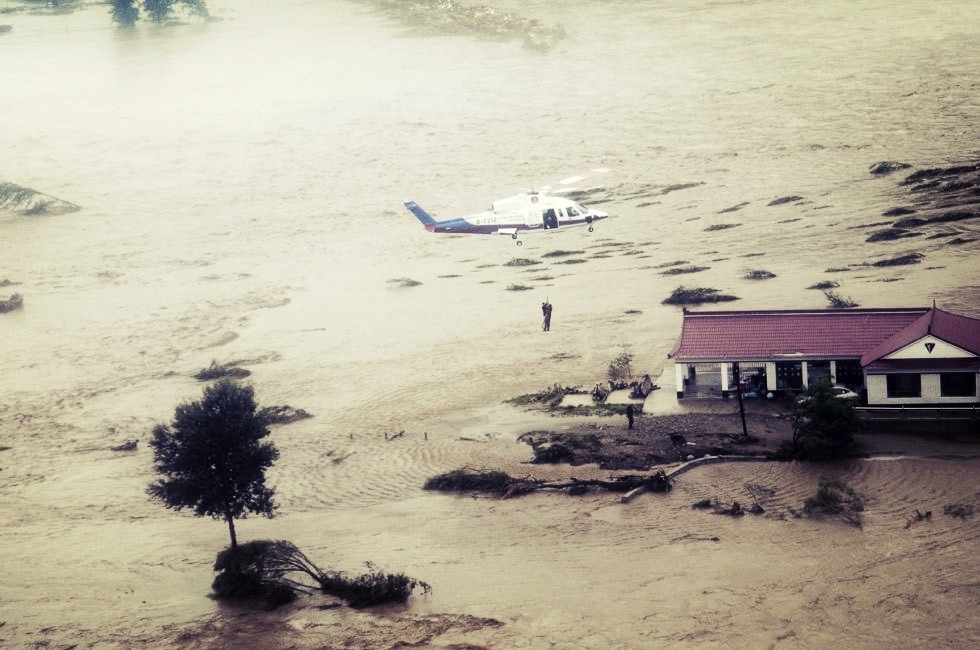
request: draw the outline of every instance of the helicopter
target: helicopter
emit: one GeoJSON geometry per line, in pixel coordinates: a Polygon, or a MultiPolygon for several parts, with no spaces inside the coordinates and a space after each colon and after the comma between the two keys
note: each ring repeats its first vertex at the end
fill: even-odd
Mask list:
{"type": "Polygon", "coordinates": [[[597,168],[585,173],[567,178],[554,184],[535,189],[525,190],[516,195],[493,202],[488,210],[473,215],[441,221],[437,221],[414,201],[404,201],[405,207],[414,214],[429,232],[440,233],[510,235],[520,247],[522,243],[518,236],[522,232],[549,231],[579,225],[588,225],[589,232],[593,232],[593,222],[610,216],[605,212],[589,209],[567,198],[554,194],[577,190],[574,185],[592,176],[612,171],[604,168],[597,168]]]}

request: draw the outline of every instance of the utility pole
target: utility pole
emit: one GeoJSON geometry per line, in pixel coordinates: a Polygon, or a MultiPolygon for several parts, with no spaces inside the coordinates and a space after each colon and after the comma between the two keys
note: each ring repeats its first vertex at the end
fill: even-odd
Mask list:
{"type": "Polygon", "coordinates": [[[747,440],[749,438],[748,434],[743,401],[743,394],[739,364],[738,362],[733,362],[733,377],[736,387],[743,434],[743,440],[747,440]]]}

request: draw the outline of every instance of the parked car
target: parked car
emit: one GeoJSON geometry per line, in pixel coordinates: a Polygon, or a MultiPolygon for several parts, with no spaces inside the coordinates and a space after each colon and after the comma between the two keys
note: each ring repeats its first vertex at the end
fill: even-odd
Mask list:
{"type": "MultiPolygon", "coordinates": [[[[835,397],[839,399],[850,400],[855,402],[859,402],[860,398],[858,394],[844,386],[835,384],[831,388],[831,389],[835,397]]],[[[808,400],[809,396],[805,393],[804,393],[796,398],[797,403],[802,403],[808,400]]]]}

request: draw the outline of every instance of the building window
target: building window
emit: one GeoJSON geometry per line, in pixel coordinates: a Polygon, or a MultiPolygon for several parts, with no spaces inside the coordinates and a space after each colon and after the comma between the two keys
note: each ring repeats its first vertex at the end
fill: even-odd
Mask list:
{"type": "Polygon", "coordinates": [[[887,374],[887,398],[902,398],[921,397],[921,376],[918,374],[887,374]]]}
{"type": "Polygon", "coordinates": [[[778,389],[794,389],[798,390],[803,388],[802,375],[802,362],[776,362],[776,385],[778,389]]]}
{"type": "Polygon", "coordinates": [[[836,363],[836,383],[852,387],[859,386],[863,386],[864,382],[863,372],[859,361],[849,360],[838,360],[836,363]]]}
{"type": "Polygon", "coordinates": [[[941,373],[940,377],[941,397],[976,397],[976,373],[960,372],[958,373],[941,373]]]}

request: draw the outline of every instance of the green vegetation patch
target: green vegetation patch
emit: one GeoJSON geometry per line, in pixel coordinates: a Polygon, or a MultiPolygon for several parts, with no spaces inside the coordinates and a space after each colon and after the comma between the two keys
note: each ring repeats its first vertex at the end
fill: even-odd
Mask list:
{"type": "Polygon", "coordinates": [[[526,285],[520,284],[512,284],[507,286],[506,290],[511,291],[522,291],[533,290],[534,287],[526,285]]]}
{"type": "Polygon", "coordinates": [[[546,258],[559,257],[566,257],[576,255],[580,255],[586,252],[582,250],[571,251],[567,250],[556,250],[546,253],[541,256],[546,258]]]}
{"type": "Polygon", "coordinates": [[[519,267],[537,265],[543,263],[538,260],[534,260],[525,258],[514,258],[504,264],[504,266],[511,267],[519,267]]]}
{"type": "Polygon", "coordinates": [[[770,279],[776,277],[776,274],[765,270],[757,269],[752,269],[744,271],[743,279],[754,280],[759,280],[770,279]]]}

